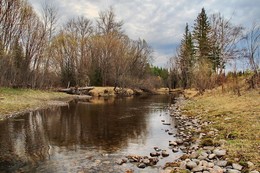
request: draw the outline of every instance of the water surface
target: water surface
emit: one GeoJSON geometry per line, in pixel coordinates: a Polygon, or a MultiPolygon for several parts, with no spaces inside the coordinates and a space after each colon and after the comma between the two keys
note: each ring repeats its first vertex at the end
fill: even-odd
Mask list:
{"type": "Polygon", "coordinates": [[[19,172],[21,171],[30,172],[122,172],[131,169],[137,172],[142,171],[133,164],[128,163],[121,166],[115,164],[115,161],[130,154],[137,155],[145,155],[149,156],[149,153],[154,151],[153,147],[157,146],[160,148],[165,149],[170,153],[169,157],[161,159],[155,167],[146,168],[145,171],[150,172],[158,172],[164,164],[177,158],[181,153],[173,154],[168,145],[168,141],[175,138],[164,131],[167,129],[175,133],[177,132],[174,128],[174,121],[169,115],[167,108],[170,99],[166,96],[154,96],[150,97],[120,98],[118,99],[111,98],[107,99],[102,98],[93,100],[89,103],[80,102],[76,103],[72,103],[68,106],[58,107],[54,107],[29,113],[16,118],[0,122],[0,171],[5,172],[19,172]],[[162,124],[161,119],[171,123],[171,126],[166,126],[162,124]]]}

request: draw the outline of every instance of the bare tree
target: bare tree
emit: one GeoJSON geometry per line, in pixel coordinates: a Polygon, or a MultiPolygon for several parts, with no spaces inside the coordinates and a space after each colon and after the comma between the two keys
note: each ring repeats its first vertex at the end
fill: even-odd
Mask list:
{"type": "Polygon", "coordinates": [[[210,20],[211,18],[211,25],[212,35],[213,55],[211,55],[216,57],[212,59],[214,59],[219,62],[214,63],[218,65],[214,68],[216,72],[221,75],[223,72],[224,67],[225,69],[225,64],[229,61],[233,59],[238,57],[238,53],[240,52],[238,47],[238,43],[241,39],[242,35],[243,27],[239,26],[234,26],[231,22],[231,18],[227,20],[220,13],[216,13],[216,14],[211,15],[210,20]]]}
{"type": "Polygon", "coordinates": [[[246,46],[244,50],[245,56],[248,60],[251,67],[251,69],[254,73],[252,77],[249,81],[250,85],[250,88],[253,88],[257,87],[257,84],[260,80],[259,74],[258,69],[259,71],[260,51],[260,26],[256,24],[253,24],[252,28],[246,33],[244,37],[245,43],[246,46]]]}
{"type": "Polygon", "coordinates": [[[102,11],[99,14],[99,19],[97,21],[97,25],[98,33],[104,35],[111,34],[115,34],[119,36],[123,34],[122,28],[123,24],[123,21],[118,21],[116,20],[116,16],[113,8],[111,6],[108,10],[102,11]]]}

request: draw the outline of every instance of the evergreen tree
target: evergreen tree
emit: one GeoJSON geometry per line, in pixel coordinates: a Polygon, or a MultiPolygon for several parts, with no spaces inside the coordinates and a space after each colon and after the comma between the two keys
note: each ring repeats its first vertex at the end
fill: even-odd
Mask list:
{"type": "Polygon", "coordinates": [[[181,42],[180,53],[180,59],[179,61],[182,79],[182,84],[183,88],[186,88],[191,86],[192,70],[194,62],[194,44],[193,44],[191,32],[190,33],[188,24],[186,24],[185,31],[185,33],[181,42]]]}
{"type": "Polygon", "coordinates": [[[193,34],[196,45],[198,60],[208,60],[213,63],[213,61],[211,55],[212,54],[211,47],[210,34],[211,36],[211,26],[204,8],[202,8],[201,13],[200,13],[195,21],[193,34]]]}

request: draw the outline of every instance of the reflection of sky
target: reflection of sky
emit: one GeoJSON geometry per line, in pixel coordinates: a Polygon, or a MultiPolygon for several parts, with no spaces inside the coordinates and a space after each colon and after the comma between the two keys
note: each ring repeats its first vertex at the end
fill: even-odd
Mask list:
{"type": "MultiPolygon", "coordinates": [[[[172,151],[169,147],[169,141],[176,139],[172,136],[168,135],[168,133],[164,131],[167,129],[171,132],[176,133],[176,129],[172,127],[174,127],[174,120],[173,118],[169,116],[168,111],[164,110],[155,110],[149,111],[148,119],[147,117],[146,122],[148,124],[147,128],[148,134],[142,138],[140,135],[138,139],[132,139],[128,140],[129,146],[122,151],[127,155],[136,155],[136,154],[144,156],[149,156],[151,152],[155,152],[154,147],[158,147],[161,149],[165,149],[170,155],[169,157],[165,158],[158,163],[158,165],[163,165],[167,162],[172,162],[176,157],[180,155],[179,153],[175,154],[174,155],[172,151]],[[161,121],[161,120],[165,120],[165,122],[168,122],[172,124],[171,126],[163,125],[161,121]]],[[[156,105],[160,107],[162,107],[163,106],[156,105]]]]}

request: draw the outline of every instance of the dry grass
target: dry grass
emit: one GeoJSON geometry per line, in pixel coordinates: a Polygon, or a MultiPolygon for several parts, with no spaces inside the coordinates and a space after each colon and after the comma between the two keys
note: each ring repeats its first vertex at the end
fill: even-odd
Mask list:
{"type": "Polygon", "coordinates": [[[22,111],[31,110],[48,105],[48,102],[54,100],[68,100],[71,96],[68,95],[63,93],[53,92],[44,91],[27,89],[18,89],[4,88],[0,88],[0,105],[1,103],[0,110],[0,119],[4,118],[8,115],[20,112],[22,111]]]}
{"type": "Polygon", "coordinates": [[[258,169],[260,169],[260,101],[260,94],[259,90],[250,91],[246,91],[242,92],[242,96],[238,97],[232,93],[222,93],[218,90],[207,92],[202,96],[195,97],[186,104],[183,109],[185,114],[192,116],[199,116],[205,121],[209,121],[214,122],[203,130],[208,131],[214,129],[220,130],[216,139],[217,140],[223,139],[226,141],[224,146],[228,151],[229,157],[232,159],[238,158],[242,161],[247,161],[249,160],[253,162],[257,165],[258,169]]]}
{"type": "MultiPolygon", "coordinates": [[[[89,92],[91,96],[97,97],[99,96],[103,97],[104,96],[114,96],[116,95],[114,89],[114,87],[110,87],[109,86],[105,87],[94,87],[94,89],[89,92]]],[[[125,94],[130,96],[134,94],[134,91],[132,89],[124,88],[124,91],[127,93],[125,94]]],[[[119,89],[118,87],[117,90],[119,89]]]]}

